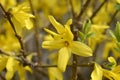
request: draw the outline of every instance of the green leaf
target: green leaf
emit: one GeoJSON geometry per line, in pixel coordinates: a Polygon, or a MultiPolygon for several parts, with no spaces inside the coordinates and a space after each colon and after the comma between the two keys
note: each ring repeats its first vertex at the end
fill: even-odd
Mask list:
{"type": "Polygon", "coordinates": [[[117,42],[117,45],[120,49],[120,42],[117,42]]]}
{"type": "Polygon", "coordinates": [[[85,21],[83,25],[83,30],[86,35],[90,30],[91,28],[91,21],[89,20],[87,21],[85,21]]]}
{"type": "Polygon", "coordinates": [[[120,41],[120,23],[118,22],[117,22],[115,30],[115,34],[118,41],[119,43],[120,41]]]}
{"type": "Polygon", "coordinates": [[[120,4],[118,3],[116,3],[115,8],[116,10],[120,10],[120,4]]]}
{"type": "Polygon", "coordinates": [[[113,31],[111,30],[109,30],[109,34],[113,37],[112,38],[116,39],[116,37],[113,31]]]}
{"type": "Polygon", "coordinates": [[[95,35],[95,33],[93,32],[89,33],[86,35],[86,38],[88,38],[95,35]]]}
{"type": "Polygon", "coordinates": [[[83,41],[85,40],[85,34],[84,33],[79,31],[79,36],[82,42],[83,41]]]}

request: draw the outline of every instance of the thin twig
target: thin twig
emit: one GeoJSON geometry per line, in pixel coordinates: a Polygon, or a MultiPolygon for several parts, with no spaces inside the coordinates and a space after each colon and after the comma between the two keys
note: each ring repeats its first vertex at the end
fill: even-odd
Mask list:
{"type": "MultiPolygon", "coordinates": [[[[38,27],[37,22],[36,18],[38,17],[36,17],[32,20],[34,21],[34,25],[35,33],[36,43],[37,55],[40,61],[41,56],[40,47],[39,34],[39,25],[38,27]]],[[[36,16],[36,12],[35,11],[33,7],[32,0],[29,0],[29,2],[32,14],[35,16],[36,16]]]]}
{"type": "Polygon", "coordinates": [[[88,7],[89,4],[91,0],[87,0],[85,4],[83,6],[77,18],[78,19],[80,19],[83,14],[88,7]]]}
{"type": "Polygon", "coordinates": [[[6,52],[0,49],[0,54],[5,54],[3,55],[9,56],[9,53],[6,52]]]}
{"type": "Polygon", "coordinates": [[[0,80],[3,79],[1,80],[6,80],[0,73],[0,80]]]}
{"type": "Polygon", "coordinates": [[[21,52],[24,57],[26,57],[25,52],[25,50],[23,42],[21,36],[18,35],[16,31],[15,27],[11,19],[10,14],[11,13],[6,12],[1,3],[0,2],[0,6],[3,12],[4,17],[7,18],[7,19],[9,22],[15,34],[15,35],[19,42],[21,47],[21,52]]]}
{"type": "MultiPolygon", "coordinates": [[[[93,67],[94,65],[94,63],[87,63],[83,64],[77,64],[76,67],[93,67]]],[[[57,67],[57,65],[40,65],[38,64],[34,66],[35,68],[39,67],[40,68],[44,68],[53,67],[57,67]]],[[[75,65],[71,64],[73,65],[67,65],[67,67],[73,67],[75,65]]]]}
{"type": "Polygon", "coordinates": [[[77,80],[77,55],[73,54],[73,69],[72,67],[73,71],[72,76],[72,80],[77,80]]]}
{"type": "Polygon", "coordinates": [[[102,2],[100,6],[95,10],[90,18],[92,20],[100,10],[102,7],[108,0],[104,0],[104,2],[102,2]]]}
{"type": "MultiPolygon", "coordinates": [[[[77,55],[73,54],[73,69],[72,67],[73,71],[72,76],[72,80],[77,80],[77,63],[78,65],[77,59],[77,55]]],[[[72,31],[74,35],[74,41],[77,41],[78,37],[78,34],[76,30],[74,28],[72,31]]]]}
{"type": "Polygon", "coordinates": [[[108,23],[109,26],[114,20],[119,11],[120,10],[116,10],[114,14],[112,15],[111,19],[108,23]]]}
{"type": "Polygon", "coordinates": [[[75,15],[73,3],[72,1],[74,0],[69,0],[71,8],[71,13],[72,11],[73,20],[75,17],[75,15]]]}

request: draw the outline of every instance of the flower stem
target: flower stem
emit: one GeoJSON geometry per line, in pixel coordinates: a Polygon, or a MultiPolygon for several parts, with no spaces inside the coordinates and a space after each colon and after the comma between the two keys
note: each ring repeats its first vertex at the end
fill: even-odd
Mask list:
{"type": "Polygon", "coordinates": [[[108,0],[104,0],[98,8],[94,11],[92,16],[89,18],[92,20],[100,10],[102,7],[108,0]]]}
{"type": "Polygon", "coordinates": [[[88,7],[89,4],[91,0],[87,0],[83,6],[81,10],[81,11],[77,17],[78,21],[80,19],[84,12],[88,7]]]}
{"type": "Polygon", "coordinates": [[[16,31],[15,27],[11,19],[10,14],[11,13],[6,12],[1,3],[0,2],[0,6],[3,12],[4,17],[7,18],[7,19],[9,22],[15,34],[15,35],[19,42],[21,47],[21,52],[23,57],[26,57],[24,43],[23,45],[23,41],[21,37],[21,36],[18,35],[16,31]]]}
{"type": "Polygon", "coordinates": [[[72,80],[77,80],[77,57],[74,53],[73,56],[73,71],[72,76],[72,80]]]}
{"type": "Polygon", "coordinates": [[[114,20],[119,11],[120,10],[116,10],[114,14],[112,16],[109,22],[108,23],[109,26],[114,20]]]}
{"type": "Polygon", "coordinates": [[[75,15],[73,3],[72,1],[74,0],[69,0],[70,2],[71,10],[73,18],[74,20],[75,16],[75,15]]]}
{"type": "MultiPolygon", "coordinates": [[[[39,27],[37,23],[37,17],[36,17],[33,19],[34,23],[35,36],[36,41],[35,41],[36,43],[37,55],[39,61],[41,58],[40,46],[39,35],[39,27]]],[[[32,14],[35,16],[36,16],[36,12],[33,7],[32,0],[29,0],[29,2],[32,14]]]]}

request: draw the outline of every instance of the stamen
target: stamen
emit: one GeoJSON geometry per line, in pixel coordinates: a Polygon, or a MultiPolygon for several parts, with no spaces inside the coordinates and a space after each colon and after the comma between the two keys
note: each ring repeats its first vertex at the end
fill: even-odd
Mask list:
{"type": "Polygon", "coordinates": [[[69,46],[69,45],[68,41],[66,41],[64,42],[65,46],[69,46]]]}

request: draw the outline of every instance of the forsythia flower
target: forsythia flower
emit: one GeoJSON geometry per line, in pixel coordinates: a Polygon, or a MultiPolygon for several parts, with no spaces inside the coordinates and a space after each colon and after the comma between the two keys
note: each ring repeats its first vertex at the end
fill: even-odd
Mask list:
{"type": "Polygon", "coordinates": [[[120,0],[115,0],[119,3],[120,3],[120,0]]]}
{"type": "Polygon", "coordinates": [[[56,33],[50,30],[45,28],[45,32],[46,31],[52,35],[53,37],[54,38],[43,42],[42,45],[43,48],[50,49],[61,49],[59,50],[58,61],[58,68],[64,72],[66,69],[67,64],[69,59],[70,59],[71,53],[81,56],[88,57],[88,56],[92,56],[92,52],[91,48],[90,48],[86,45],[83,43],[78,41],[74,41],[73,38],[74,38],[73,34],[70,29],[70,26],[72,22],[71,18],[69,21],[68,19],[68,21],[64,26],[57,22],[54,18],[55,17],[49,16],[49,19],[51,23],[52,23],[54,27],[57,31],[59,33],[56,33]]]}
{"type": "Polygon", "coordinates": [[[103,53],[103,58],[105,59],[111,54],[110,51],[112,52],[114,57],[116,58],[120,57],[119,51],[115,50],[118,49],[117,45],[115,41],[109,41],[111,42],[107,42],[105,45],[103,53]]]}
{"type": "Polygon", "coordinates": [[[97,44],[101,43],[103,40],[107,39],[107,36],[102,33],[106,30],[104,29],[108,29],[110,27],[106,25],[99,25],[93,24],[91,27],[91,28],[90,32],[94,32],[95,34],[95,35],[89,38],[88,41],[88,45],[94,50],[97,44]]]}
{"type": "Polygon", "coordinates": [[[0,2],[3,6],[5,9],[6,10],[8,10],[17,4],[17,1],[15,0],[0,0],[0,2]]]}
{"type": "Polygon", "coordinates": [[[109,57],[108,60],[110,63],[108,66],[109,69],[110,67],[110,70],[104,69],[99,65],[100,64],[95,63],[94,69],[91,75],[92,79],[93,80],[102,80],[102,76],[103,76],[108,79],[111,80],[119,80],[120,78],[120,65],[116,66],[116,62],[114,58],[113,57],[109,57]]]}
{"type": "Polygon", "coordinates": [[[0,64],[3,64],[1,65],[0,66],[0,72],[4,70],[6,67],[6,71],[5,78],[7,80],[11,80],[13,77],[16,71],[17,73],[18,71],[18,74],[20,78],[20,80],[25,80],[25,78],[26,70],[30,72],[32,72],[32,69],[28,66],[24,66],[17,60],[13,57],[12,56],[8,56],[0,55],[0,64]]]}
{"type": "Polygon", "coordinates": [[[33,26],[33,24],[31,20],[30,19],[30,18],[34,18],[34,16],[33,15],[28,12],[30,12],[30,8],[27,3],[23,3],[19,5],[15,7],[14,7],[10,10],[11,16],[12,14],[12,20],[15,25],[16,29],[18,30],[22,27],[26,27],[27,29],[31,29],[33,26]]]}
{"type": "MultiPolygon", "coordinates": [[[[52,68],[48,68],[48,72],[49,80],[57,80],[55,79],[59,80],[63,80],[63,78],[62,73],[60,69],[56,67],[52,68]]],[[[49,55],[49,59],[51,63],[52,64],[56,64],[57,62],[58,54],[54,53],[53,53],[49,55]]]]}

